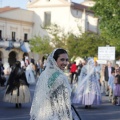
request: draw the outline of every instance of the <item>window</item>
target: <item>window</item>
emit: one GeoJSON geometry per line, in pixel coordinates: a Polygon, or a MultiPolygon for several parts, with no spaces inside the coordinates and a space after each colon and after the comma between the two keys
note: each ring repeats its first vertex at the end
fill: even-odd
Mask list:
{"type": "Polygon", "coordinates": [[[0,30],[0,40],[2,40],[2,30],[0,30]]]}
{"type": "Polygon", "coordinates": [[[16,35],[15,37],[16,33],[14,32],[12,32],[12,40],[15,41],[15,39],[16,35]]]}
{"type": "Polygon", "coordinates": [[[44,27],[49,26],[51,23],[51,12],[45,12],[44,15],[44,27]]]}
{"type": "Polygon", "coordinates": [[[24,33],[24,40],[28,40],[28,34],[26,33],[24,33]]]}

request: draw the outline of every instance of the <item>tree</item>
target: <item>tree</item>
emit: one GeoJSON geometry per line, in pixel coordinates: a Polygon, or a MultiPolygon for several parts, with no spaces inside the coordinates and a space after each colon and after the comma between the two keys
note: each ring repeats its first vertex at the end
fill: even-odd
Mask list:
{"type": "Polygon", "coordinates": [[[66,45],[67,41],[66,43],[67,34],[65,34],[64,29],[63,29],[59,26],[56,24],[52,24],[51,26],[47,28],[47,30],[51,37],[51,45],[55,48],[62,48],[66,49],[66,45]]]}
{"type": "Polygon", "coordinates": [[[43,55],[44,54],[49,54],[53,49],[51,45],[49,45],[50,41],[48,37],[41,38],[40,36],[36,36],[30,40],[30,44],[31,48],[32,51],[43,55]]]}
{"type": "Polygon", "coordinates": [[[84,57],[91,57],[89,56],[93,57],[97,55],[99,45],[100,46],[106,46],[104,45],[108,44],[106,40],[106,39],[99,35],[95,33],[87,32],[83,33],[82,35],[76,36],[74,34],[70,34],[67,41],[67,45],[70,57],[75,56],[75,57],[79,56],[84,57]]]}
{"type": "Polygon", "coordinates": [[[91,9],[95,12],[95,17],[96,15],[99,19],[99,23],[100,29],[101,34],[105,36],[103,37],[105,37],[110,40],[110,41],[112,45],[113,41],[119,42],[120,45],[120,0],[94,0],[95,2],[95,7],[94,5],[91,9]]]}
{"type": "Polygon", "coordinates": [[[99,19],[99,26],[101,34],[101,35],[105,37],[108,42],[110,46],[115,46],[116,48],[116,58],[119,58],[120,54],[120,0],[94,0],[95,2],[95,6],[94,6],[91,8],[94,12],[96,17],[97,16],[99,19]]]}

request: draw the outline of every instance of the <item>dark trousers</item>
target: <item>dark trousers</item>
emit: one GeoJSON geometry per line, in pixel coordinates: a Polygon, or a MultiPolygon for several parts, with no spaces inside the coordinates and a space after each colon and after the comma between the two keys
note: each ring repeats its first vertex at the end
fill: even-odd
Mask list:
{"type": "Polygon", "coordinates": [[[73,83],[74,79],[76,76],[76,72],[72,72],[74,73],[71,73],[71,85],[73,83]],[[74,78],[74,76],[75,76],[75,77],[74,78]]]}

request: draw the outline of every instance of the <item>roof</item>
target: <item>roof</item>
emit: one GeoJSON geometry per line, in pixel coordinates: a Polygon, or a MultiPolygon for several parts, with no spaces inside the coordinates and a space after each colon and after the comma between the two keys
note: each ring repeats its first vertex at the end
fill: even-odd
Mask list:
{"type": "Polygon", "coordinates": [[[90,10],[90,7],[77,3],[72,2],[71,6],[73,9],[84,10],[84,9],[88,12],[94,13],[94,11],[90,10]]]}
{"type": "Polygon", "coordinates": [[[19,7],[15,7],[5,6],[7,7],[0,8],[0,13],[10,11],[16,9],[20,8],[19,7]]]}

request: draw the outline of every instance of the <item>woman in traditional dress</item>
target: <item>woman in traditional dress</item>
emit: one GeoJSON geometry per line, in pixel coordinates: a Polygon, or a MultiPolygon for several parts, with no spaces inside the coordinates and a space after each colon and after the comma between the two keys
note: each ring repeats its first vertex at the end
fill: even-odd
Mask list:
{"type": "Polygon", "coordinates": [[[63,49],[55,49],[49,56],[46,63],[46,67],[44,71],[41,74],[37,83],[31,108],[30,115],[31,116],[30,120],[72,120],[71,109],[71,104],[70,100],[71,90],[69,82],[68,84],[68,79],[66,75],[65,75],[63,71],[67,64],[68,59],[68,55],[66,51],[63,49]]]}
{"type": "Polygon", "coordinates": [[[15,66],[13,66],[12,70],[8,79],[6,93],[5,91],[4,100],[6,102],[15,103],[16,108],[17,108],[21,107],[21,103],[25,103],[30,102],[31,97],[30,96],[30,92],[28,86],[28,85],[25,74],[24,70],[22,69],[19,61],[18,60],[15,64],[15,66]]]}
{"type": "Polygon", "coordinates": [[[77,103],[85,105],[85,108],[90,108],[92,104],[93,106],[94,104],[96,105],[100,104],[101,98],[100,85],[96,75],[96,71],[94,65],[94,60],[92,59],[90,59],[87,64],[88,65],[83,66],[83,68],[82,68],[80,76],[79,75],[78,85],[73,96],[72,102],[75,103],[77,103]]]}

